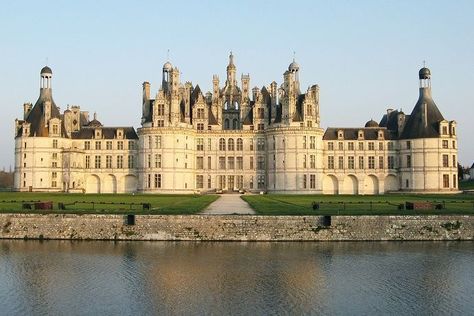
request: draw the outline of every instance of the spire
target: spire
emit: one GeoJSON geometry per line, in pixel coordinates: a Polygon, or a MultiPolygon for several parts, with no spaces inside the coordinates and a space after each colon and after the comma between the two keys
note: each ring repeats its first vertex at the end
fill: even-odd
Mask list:
{"type": "Polygon", "coordinates": [[[231,50],[229,57],[229,63],[227,67],[227,83],[233,85],[235,84],[236,66],[235,66],[233,58],[234,58],[232,51],[231,50]]]}
{"type": "Polygon", "coordinates": [[[230,51],[229,59],[229,63],[227,68],[228,70],[230,69],[234,69],[237,67],[234,64],[234,56],[232,51],[230,51]]]}

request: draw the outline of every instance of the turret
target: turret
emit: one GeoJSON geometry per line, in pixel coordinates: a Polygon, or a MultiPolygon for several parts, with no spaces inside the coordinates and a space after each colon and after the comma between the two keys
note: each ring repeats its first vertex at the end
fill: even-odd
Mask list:
{"type": "Polygon", "coordinates": [[[229,59],[229,63],[227,67],[227,80],[226,85],[235,85],[236,81],[236,67],[233,60],[234,56],[233,56],[232,52],[230,52],[229,59]]]}

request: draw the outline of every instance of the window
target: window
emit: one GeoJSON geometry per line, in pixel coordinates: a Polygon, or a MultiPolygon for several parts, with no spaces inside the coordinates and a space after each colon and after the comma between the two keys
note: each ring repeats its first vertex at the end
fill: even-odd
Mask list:
{"type": "Polygon", "coordinates": [[[52,178],[57,178],[57,172],[52,172],[52,178]]]}
{"type": "Polygon", "coordinates": [[[254,183],[253,176],[251,176],[249,181],[249,185],[250,189],[253,189],[254,185],[254,183]]]}
{"type": "Polygon", "coordinates": [[[235,161],[234,157],[228,157],[228,169],[235,169],[235,161]]]}
{"type": "Polygon", "coordinates": [[[394,150],[394,143],[392,142],[388,142],[388,150],[394,150]]]}
{"type": "MultiPolygon", "coordinates": [[[[442,129],[442,133],[443,135],[447,135],[448,134],[448,130],[447,126],[443,126],[442,129]]],[[[448,180],[449,182],[449,179],[448,180]]]]}
{"type": "Polygon", "coordinates": [[[90,156],[86,156],[85,159],[85,168],[88,169],[90,168],[90,156]]]}
{"type": "Polygon", "coordinates": [[[52,181],[52,187],[57,187],[57,181],[52,181]]]}
{"type": "Polygon", "coordinates": [[[124,149],[124,145],[123,141],[118,141],[117,144],[117,148],[118,150],[122,150],[124,149]]]}
{"type": "Polygon", "coordinates": [[[456,142],[454,141],[452,141],[452,148],[455,149],[456,147],[456,142]]]}
{"type": "Polygon", "coordinates": [[[202,138],[197,138],[196,141],[196,150],[199,151],[203,151],[204,149],[204,139],[202,138]]]}
{"type": "Polygon", "coordinates": [[[265,149],[265,139],[263,138],[258,138],[257,141],[257,150],[260,151],[264,151],[265,149]]]}
{"type": "Polygon", "coordinates": [[[151,174],[148,174],[147,177],[147,188],[151,188],[151,174]]]}
{"type": "Polygon", "coordinates": [[[237,183],[236,188],[240,189],[243,188],[243,176],[241,175],[236,177],[237,181],[237,183]]]}
{"type": "Polygon", "coordinates": [[[442,143],[442,148],[444,149],[448,149],[448,140],[443,140],[442,143]]]}
{"type": "Polygon", "coordinates": [[[198,189],[202,189],[204,187],[203,180],[203,175],[196,175],[196,188],[198,189]]]}
{"type": "Polygon", "coordinates": [[[151,168],[152,162],[151,154],[148,154],[147,157],[147,167],[150,168],[151,168]]]}
{"type": "Polygon", "coordinates": [[[265,168],[265,163],[264,156],[258,156],[257,165],[257,169],[260,170],[264,170],[265,168]]]}
{"type": "Polygon", "coordinates": [[[363,156],[359,156],[359,169],[364,169],[365,167],[364,158],[363,156]]]}
{"type": "Polygon", "coordinates": [[[154,184],[155,188],[161,188],[161,183],[162,181],[161,174],[155,174],[154,177],[154,184]]]}
{"type": "Polygon", "coordinates": [[[257,111],[257,115],[258,119],[264,119],[264,108],[258,108],[257,111]]]}
{"type": "Polygon", "coordinates": [[[368,168],[371,169],[375,169],[375,157],[373,156],[369,156],[368,159],[368,168]]]}
{"type": "Polygon", "coordinates": [[[101,150],[101,142],[100,141],[96,141],[95,144],[95,149],[97,150],[101,150]]]}
{"type": "Polygon", "coordinates": [[[307,187],[307,176],[305,173],[303,176],[303,188],[306,189],[307,187]]]}
{"type": "Polygon", "coordinates": [[[250,157],[250,169],[254,169],[254,157],[250,157]]]}
{"type": "Polygon", "coordinates": [[[305,155],[303,155],[303,168],[307,168],[307,156],[305,155]]]}
{"type": "Polygon", "coordinates": [[[229,129],[230,127],[230,123],[229,119],[226,118],[224,122],[224,129],[229,129]]]}
{"type": "Polygon", "coordinates": [[[211,170],[212,168],[212,160],[211,156],[208,156],[207,167],[207,169],[211,170]]]}
{"type": "Polygon", "coordinates": [[[234,144],[234,140],[235,139],[231,138],[229,139],[228,140],[228,150],[230,151],[234,151],[235,149],[234,144]]]}
{"type": "Polygon", "coordinates": [[[224,170],[225,168],[225,157],[219,157],[219,169],[220,169],[224,170]]]}
{"type": "Polygon", "coordinates": [[[355,167],[355,165],[354,156],[349,156],[348,159],[348,169],[354,169],[355,167]]]}
{"type": "Polygon", "coordinates": [[[122,169],[123,167],[123,157],[122,155],[118,155],[117,158],[117,167],[118,169],[122,169]]]}
{"type": "MultiPolygon", "coordinates": [[[[148,136],[148,148],[152,148],[152,137],[150,136],[148,136]]],[[[156,142],[156,137],[155,140],[156,142]]]]}
{"type": "Polygon", "coordinates": [[[307,137],[305,136],[303,136],[303,145],[302,143],[303,149],[305,149],[307,148],[307,137]]]}
{"type": "Polygon", "coordinates": [[[457,162],[456,155],[453,155],[452,158],[452,164],[453,168],[457,166],[457,162]]]}
{"type": "Polygon", "coordinates": [[[164,104],[158,104],[157,109],[157,115],[160,116],[164,115],[165,114],[164,111],[165,107],[164,109],[164,104]]]}
{"type": "Polygon", "coordinates": [[[253,151],[254,149],[254,144],[252,138],[249,143],[249,150],[253,151]]]}
{"type": "Polygon", "coordinates": [[[383,142],[379,142],[379,149],[380,151],[384,150],[384,143],[383,142]]]}
{"type": "Polygon", "coordinates": [[[106,157],[106,168],[112,168],[112,156],[108,155],[106,157]]]}
{"type": "Polygon", "coordinates": [[[197,123],[197,130],[202,131],[204,130],[204,124],[202,123],[197,123]]]}
{"type": "Polygon", "coordinates": [[[449,175],[445,174],[443,176],[443,188],[449,188],[449,175]]]}
{"type": "Polygon", "coordinates": [[[406,141],[406,149],[411,149],[411,142],[410,141],[406,141]]]}
{"type": "MultiPolygon", "coordinates": [[[[53,153],[52,155],[52,159],[55,160],[56,160],[58,155],[56,154],[58,153],[53,153]]],[[[26,155],[25,153],[25,157],[26,159],[26,155]]]]}
{"type": "Polygon", "coordinates": [[[411,157],[411,155],[407,155],[406,158],[406,166],[407,168],[411,168],[412,164],[411,157]]]}
{"type": "Polygon", "coordinates": [[[90,150],[90,141],[85,141],[84,145],[84,149],[86,150],[90,150]]]}
{"type": "Polygon", "coordinates": [[[310,187],[311,189],[315,189],[315,183],[316,185],[315,176],[314,174],[311,174],[310,177],[310,187]]]}
{"type": "Polygon", "coordinates": [[[157,149],[161,149],[162,147],[162,140],[161,136],[155,136],[155,146],[157,149]]]}
{"type": "Polygon", "coordinates": [[[368,145],[368,150],[372,151],[375,150],[374,146],[374,142],[369,142],[368,145]]]}
{"type": "Polygon", "coordinates": [[[443,165],[443,167],[447,168],[448,166],[449,168],[449,159],[448,155],[442,155],[443,165]]]}
{"type": "Polygon", "coordinates": [[[338,159],[338,169],[344,169],[344,158],[343,156],[339,156],[338,159]]]}
{"type": "Polygon", "coordinates": [[[334,150],[334,143],[332,142],[328,142],[328,150],[334,150]]]}
{"type": "Polygon", "coordinates": [[[452,179],[453,177],[453,185],[452,183],[454,189],[455,188],[457,187],[457,180],[456,175],[453,175],[452,179]]]}
{"type": "Polygon", "coordinates": [[[243,149],[243,140],[240,138],[238,138],[237,141],[237,149],[238,151],[242,151],[243,149]]]}
{"type": "Polygon", "coordinates": [[[315,141],[316,137],[314,136],[310,136],[310,149],[315,149],[315,141]]]}
{"type": "Polygon", "coordinates": [[[208,188],[209,190],[212,186],[212,183],[211,176],[209,175],[207,180],[208,184],[208,188]]]}
{"type": "Polygon", "coordinates": [[[133,150],[135,149],[135,145],[134,141],[128,141],[128,146],[129,150],[133,150]]]}
{"type": "Polygon", "coordinates": [[[314,169],[315,167],[315,155],[310,155],[310,168],[314,169]]]}
{"type": "Polygon", "coordinates": [[[344,148],[343,142],[338,142],[338,150],[342,151],[344,148]]]}
{"type": "Polygon", "coordinates": [[[112,141],[106,141],[106,150],[112,150],[112,141]]]}
{"type": "Polygon", "coordinates": [[[219,150],[221,151],[225,151],[225,148],[226,142],[224,138],[220,138],[219,141],[219,150]]]}
{"type": "Polygon", "coordinates": [[[95,168],[97,169],[101,168],[101,156],[95,156],[95,168]]]}
{"type": "Polygon", "coordinates": [[[212,140],[213,139],[209,138],[207,140],[207,150],[210,151],[212,150],[212,140]]]}
{"type": "Polygon", "coordinates": [[[58,134],[58,125],[53,125],[53,134],[58,134]]]}
{"type": "Polygon", "coordinates": [[[384,169],[384,158],[383,156],[379,156],[379,169],[384,169]]]}
{"type": "Polygon", "coordinates": [[[129,155],[128,158],[128,167],[129,169],[133,169],[134,167],[134,156],[129,155]]]}
{"type": "Polygon", "coordinates": [[[358,145],[358,150],[364,150],[364,143],[363,142],[359,142],[358,145]]]}
{"type": "Polygon", "coordinates": [[[164,127],[164,120],[157,120],[157,127],[164,127]]]}
{"type": "Polygon", "coordinates": [[[264,129],[264,124],[260,123],[257,125],[257,129],[261,131],[265,130],[264,129]]]}
{"type": "Polygon", "coordinates": [[[328,169],[334,169],[334,156],[328,156],[328,169]]]}
{"type": "MultiPolygon", "coordinates": [[[[58,148],[58,141],[57,140],[53,140],[53,148],[58,148]]],[[[25,144],[25,149],[26,147],[26,142],[25,144]]]]}
{"type": "Polygon", "coordinates": [[[348,145],[348,150],[353,151],[354,149],[354,142],[349,142],[348,145]]]}
{"type": "Polygon", "coordinates": [[[161,168],[162,166],[162,159],[161,154],[155,154],[155,168],[161,168]]]}
{"type": "Polygon", "coordinates": [[[388,169],[394,169],[395,167],[395,160],[394,158],[396,157],[392,156],[388,156],[388,169]]]}
{"type": "Polygon", "coordinates": [[[236,158],[237,167],[236,169],[242,170],[243,168],[243,157],[240,157],[240,156],[236,158]]]}
{"type": "Polygon", "coordinates": [[[263,189],[265,186],[265,177],[264,175],[261,175],[257,176],[257,185],[259,189],[263,189]]]}
{"type": "Polygon", "coordinates": [[[204,109],[202,108],[198,108],[197,111],[197,118],[200,119],[204,119],[204,109]]]}

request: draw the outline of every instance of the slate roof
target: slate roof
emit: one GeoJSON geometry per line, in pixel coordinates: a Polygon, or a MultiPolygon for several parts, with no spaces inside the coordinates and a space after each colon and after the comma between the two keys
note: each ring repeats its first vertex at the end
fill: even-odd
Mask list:
{"type": "Polygon", "coordinates": [[[431,92],[430,88],[420,88],[420,93],[419,98],[410,116],[406,121],[406,123],[402,133],[400,139],[434,138],[440,137],[439,122],[445,119],[444,118],[437,107],[431,96],[431,92]]]}
{"type": "Polygon", "coordinates": [[[323,140],[338,140],[337,132],[342,130],[344,134],[344,140],[358,140],[358,133],[360,130],[363,131],[365,140],[378,140],[378,131],[382,130],[384,134],[384,139],[392,140],[397,139],[397,135],[392,131],[390,131],[385,128],[333,128],[329,127],[331,128],[327,128],[323,136],[323,140]]]}
{"type": "MultiPolygon", "coordinates": [[[[52,93],[51,89],[45,88],[40,88],[40,96],[28,115],[25,121],[30,124],[30,135],[28,136],[46,137],[50,134],[44,118],[44,103],[49,101],[51,104],[51,118],[56,118],[61,119],[61,115],[58,108],[55,103],[52,97],[52,93]]],[[[23,130],[19,131],[19,135],[22,135],[22,131],[23,130]]],[[[64,132],[64,128],[60,128],[64,132]]]]}
{"type": "MultiPolygon", "coordinates": [[[[102,132],[103,139],[116,139],[116,134],[118,129],[122,129],[124,133],[124,139],[138,139],[138,135],[133,127],[99,127],[102,132]]],[[[71,139],[93,139],[96,128],[86,127],[82,127],[79,131],[71,133],[71,139]]]]}

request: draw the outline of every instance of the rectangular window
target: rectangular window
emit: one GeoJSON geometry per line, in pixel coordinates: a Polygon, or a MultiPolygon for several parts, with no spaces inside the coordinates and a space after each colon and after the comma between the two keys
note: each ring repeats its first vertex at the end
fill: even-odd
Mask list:
{"type": "Polygon", "coordinates": [[[348,145],[348,150],[353,151],[354,149],[354,142],[349,142],[348,145]]]}
{"type": "Polygon", "coordinates": [[[161,154],[155,154],[155,168],[161,168],[162,160],[161,158],[161,154]]]}
{"type": "Polygon", "coordinates": [[[152,164],[152,158],[151,154],[148,154],[147,157],[147,167],[150,168],[151,168],[152,164]]]}
{"type": "Polygon", "coordinates": [[[307,137],[305,136],[303,136],[303,142],[302,146],[303,144],[303,149],[306,149],[307,147],[307,137]]]}
{"type": "Polygon", "coordinates": [[[147,179],[147,188],[151,188],[151,174],[148,174],[147,179]]]}
{"type": "Polygon", "coordinates": [[[57,181],[52,181],[52,187],[57,187],[57,181]]]}
{"type": "Polygon", "coordinates": [[[406,166],[407,168],[411,168],[412,164],[411,157],[411,155],[407,155],[406,158],[406,166]]]}
{"type": "Polygon", "coordinates": [[[85,168],[88,169],[90,168],[90,156],[86,156],[85,159],[85,168]]]}
{"type": "Polygon", "coordinates": [[[448,166],[449,168],[449,156],[447,155],[443,155],[442,157],[443,163],[443,167],[447,168],[448,166]]]}
{"type": "Polygon", "coordinates": [[[444,149],[448,149],[448,140],[443,140],[442,143],[442,148],[444,149]]]}
{"type": "Polygon", "coordinates": [[[207,169],[211,170],[212,168],[212,160],[211,156],[208,156],[207,163],[207,169]]]}
{"type": "Polygon", "coordinates": [[[303,168],[307,168],[307,156],[305,155],[303,155],[303,168]]]}
{"type": "Polygon", "coordinates": [[[237,159],[237,169],[242,170],[243,170],[243,157],[239,157],[235,158],[237,159]]]}
{"type": "MultiPolygon", "coordinates": [[[[447,135],[448,134],[448,130],[447,126],[443,126],[442,129],[442,133],[443,135],[447,135]]],[[[448,180],[449,182],[449,179],[448,180]]]]}
{"type": "Polygon", "coordinates": [[[117,148],[118,150],[122,150],[124,149],[124,145],[123,141],[118,141],[117,144],[117,148]]]}
{"type": "Polygon", "coordinates": [[[52,168],[57,168],[57,162],[52,162],[52,168]]]}
{"type": "Polygon", "coordinates": [[[315,147],[316,137],[314,136],[310,136],[310,149],[315,149],[315,147]]]}
{"type": "Polygon", "coordinates": [[[160,116],[164,115],[165,114],[164,110],[165,110],[164,104],[158,104],[157,111],[158,112],[157,115],[160,116]]]}
{"type": "Polygon", "coordinates": [[[453,155],[452,158],[452,165],[454,169],[457,165],[457,162],[456,155],[453,155]]]}
{"type": "Polygon", "coordinates": [[[202,131],[204,130],[204,124],[202,123],[197,123],[197,130],[202,131]]]}
{"type": "Polygon", "coordinates": [[[161,136],[156,136],[155,139],[155,144],[157,149],[161,149],[162,147],[162,140],[161,136]]]}
{"type": "Polygon", "coordinates": [[[339,156],[338,159],[338,169],[344,169],[344,158],[343,156],[339,156]]]}
{"type": "Polygon", "coordinates": [[[96,169],[100,169],[101,167],[101,156],[95,156],[95,167],[96,169]]]}
{"type": "Polygon", "coordinates": [[[265,168],[265,163],[264,156],[258,156],[257,167],[258,170],[264,170],[265,168]]]}
{"type": "Polygon", "coordinates": [[[265,188],[265,177],[264,175],[261,175],[257,176],[257,184],[259,189],[261,189],[265,188]]]}
{"type": "Polygon", "coordinates": [[[388,169],[395,169],[395,157],[393,156],[388,156],[388,169]]]}
{"type": "Polygon", "coordinates": [[[157,120],[157,127],[164,127],[164,120],[157,120]]]}
{"type": "Polygon", "coordinates": [[[122,169],[123,167],[123,157],[122,155],[118,155],[117,158],[117,167],[118,169],[122,169]]]}
{"type": "Polygon", "coordinates": [[[379,169],[384,169],[384,158],[383,156],[379,156],[379,169]]]}
{"type": "Polygon", "coordinates": [[[207,150],[210,151],[212,150],[212,140],[213,139],[209,138],[207,140],[207,150]]]}
{"type": "Polygon", "coordinates": [[[57,153],[53,153],[52,155],[52,159],[55,160],[57,159],[57,153]]]}
{"type": "Polygon", "coordinates": [[[260,151],[264,151],[265,149],[265,139],[263,138],[258,138],[257,141],[257,150],[260,151]]]}
{"type": "Polygon", "coordinates": [[[456,141],[452,141],[452,148],[455,149],[456,147],[456,141]]]}
{"type": "Polygon", "coordinates": [[[355,167],[355,165],[354,156],[349,156],[348,159],[348,169],[354,169],[355,167]]]}
{"type": "Polygon", "coordinates": [[[135,149],[135,145],[134,141],[128,141],[128,146],[129,150],[133,150],[135,149]]]}
{"type": "Polygon", "coordinates": [[[375,169],[375,157],[373,156],[369,156],[368,159],[368,168],[371,169],[375,169]]]}
{"type": "Polygon", "coordinates": [[[203,151],[204,149],[204,139],[202,138],[197,138],[196,141],[196,150],[199,151],[203,151]]]}
{"type": "Polygon", "coordinates": [[[250,139],[249,144],[249,150],[252,151],[254,150],[254,143],[252,139],[250,139]]]}
{"type": "Polygon", "coordinates": [[[134,156],[129,155],[128,158],[128,167],[129,169],[133,169],[134,167],[134,156]]]}
{"type": "Polygon", "coordinates": [[[443,176],[443,188],[449,188],[449,175],[445,174],[443,176]]]}
{"type": "Polygon", "coordinates": [[[344,145],[343,142],[338,142],[338,150],[342,151],[344,149],[344,145]]]}
{"type": "Polygon", "coordinates": [[[97,150],[101,150],[101,142],[100,141],[96,141],[95,144],[95,149],[97,150]]]}
{"type": "Polygon", "coordinates": [[[225,168],[226,160],[225,162],[225,157],[219,157],[219,169],[220,169],[224,170],[225,168]]]}
{"type": "Polygon", "coordinates": [[[250,157],[250,169],[254,169],[254,157],[250,157]]]}
{"type": "Polygon", "coordinates": [[[364,161],[364,157],[363,156],[359,156],[359,169],[364,169],[365,167],[364,161]]]}
{"type": "Polygon", "coordinates": [[[57,172],[52,172],[52,178],[57,178],[57,172]]]}
{"type": "Polygon", "coordinates": [[[334,156],[328,156],[328,169],[334,169],[334,156]]]}
{"type": "Polygon", "coordinates": [[[106,141],[106,150],[112,150],[112,141],[106,141]]]}
{"type": "Polygon", "coordinates": [[[316,169],[315,164],[315,155],[310,155],[310,168],[314,169],[315,167],[316,169]]]}
{"type": "Polygon", "coordinates": [[[212,180],[210,175],[208,175],[207,184],[208,182],[208,189],[211,189],[212,185],[212,180]]]}
{"type": "Polygon", "coordinates": [[[228,157],[228,169],[235,169],[235,161],[234,157],[228,157]]]}
{"type": "Polygon", "coordinates": [[[258,117],[258,119],[264,119],[264,108],[259,108],[257,109],[258,113],[257,111],[258,117]]]}
{"type": "Polygon", "coordinates": [[[328,150],[334,150],[334,143],[332,142],[328,142],[328,150]]]}
{"type": "Polygon", "coordinates": [[[311,174],[310,177],[310,187],[311,189],[315,189],[315,183],[316,185],[315,176],[314,174],[311,174]]]}
{"type": "Polygon", "coordinates": [[[374,142],[369,142],[368,145],[368,150],[372,151],[375,150],[374,146],[374,142]]]}
{"type": "Polygon", "coordinates": [[[411,142],[410,141],[406,141],[406,149],[411,149],[411,142]]]}
{"type": "Polygon", "coordinates": [[[85,141],[84,145],[84,149],[86,150],[90,150],[90,141],[85,141]]]}
{"type": "Polygon", "coordinates": [[[387,147],[388,145],[388,150],[394,150],[394,143],[392,142],[388,142],[388,143],[387,147]]]}
{"type": "Polygon", "coordinates": [[[196,175],[196,188],[198,189],[202,189],[204,187],[203,180],[203,175],[196,175]]]}
{"type": "Polygon", "coordinates": [[[379,149],[380,151],[384,150],[384,143],[383,142],[379,142],[379,149]]]}
{"type": "Polygon", "coordinates": [[[202,108],[198,108],[197,111],[197,118],[200,119],[204,119],[204,109],[202,108]]]}
{"type": "Polygon", "coordinates": [[[358,145],[358,150],[364,150],[364,143],[363,142],[359,142],[358,145]]]}
{"type": "Polygon", "coordinates": [[[154,184],[155,188],[161,188],[161,183],[162,179],[161,178],[161,174],[155,174],[154,177],[154,184]]]}
{"type": "Polygon", "coordinates": [[[452,182],[453,188],[455,188],[457,187],[457,179],[456,175],[453,175],[452,180],[454,181],[452,182]]]}
{"type": "Polygon", "coordinates": [[[108,155],[106,157],[106,168],[112,168],[112,156],[108,155]]]}
{"type": "Polygon", "coordinates": [[[306,189],[307,187],[307,176],[305,173],[303,176],[303,188],[306,189]]]}
{"type": "Polygon", "coordinates": [[[264,124],[260,123],[257,125],[257,129],[261,131],[265,130],[264,129],[264,124]]]}

